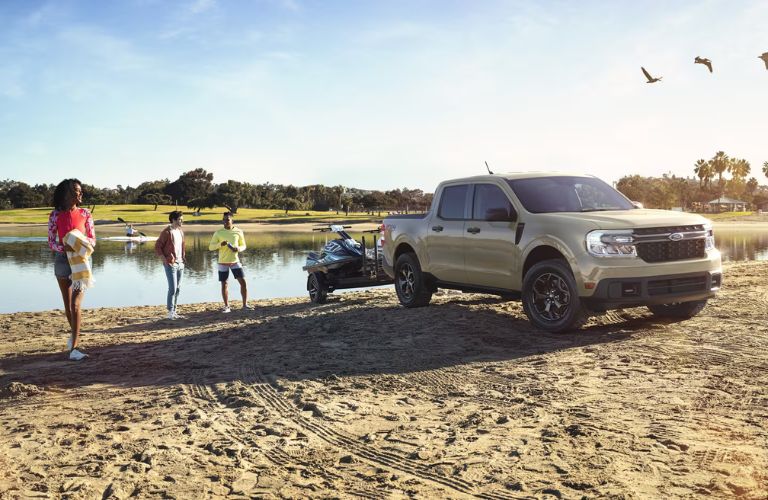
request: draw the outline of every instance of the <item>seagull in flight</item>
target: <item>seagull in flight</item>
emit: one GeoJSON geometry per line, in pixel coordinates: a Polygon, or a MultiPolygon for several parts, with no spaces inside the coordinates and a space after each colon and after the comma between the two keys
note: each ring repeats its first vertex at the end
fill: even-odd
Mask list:
{"type": "Polygon", "coordinates": [[[647,83],[653,83],[661,81],[662,77],[655,78],[650,75],[647,70],[643,67],[640,68],[647,79],[647,83]]]}
{"type": "Polygon", "coordinates": [[[707,58],[702,58],[698,56],[696,56],[694,62],[697,64],[702,64],[706,66],[709,70],[710,74],[711,73],[713,72],[711,60],[707,58]]]}
{"type": "Polygon", "coordinates": [[[758,58],[763,60],[766,66],[766,69],[768,69],[768,52],[766,52],[761,55],[762,56],[758,56],[758,58]]]}

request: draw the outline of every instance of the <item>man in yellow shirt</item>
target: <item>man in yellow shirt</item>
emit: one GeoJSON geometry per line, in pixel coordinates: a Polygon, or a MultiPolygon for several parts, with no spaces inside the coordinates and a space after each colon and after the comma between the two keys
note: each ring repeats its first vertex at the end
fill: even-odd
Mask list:
{"type": "Polygon", "coordinates": [[[247,288],[243,268],[239,259],[239,253],[246,249],[246,245],[243,231],[238,228],[234,227],[233,214],[227,211],[223,215],[224,228],[217,230],[214,234],[209,245],[211,251],[218,250],[218,274],[221,285],[221,292],[224,303],[223,313],[230,313],[228,297],[228,279],[230,270],[239,283],[244,311],[247,307],[247,288]]]}

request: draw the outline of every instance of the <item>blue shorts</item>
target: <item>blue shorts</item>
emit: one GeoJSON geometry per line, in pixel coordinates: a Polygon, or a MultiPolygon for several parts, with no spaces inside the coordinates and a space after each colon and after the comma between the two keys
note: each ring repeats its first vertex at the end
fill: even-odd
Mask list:
{"type": "Polygon", "coordinates": [[[235,279],[241,279],[245,277],[243,268],[239,263],[232,266],[221,264],[218,265],[218,274],[220,282],[225,282],[228,280],[230,269],[235,279]]]}
{"type": "Polygon", "coordinates": [[[55,252],[53,258],[54,264],[54,272],[56,277],[60,279],[65,279],[70,278],[72,273],[71,268],[65,253],[55,252]]]}

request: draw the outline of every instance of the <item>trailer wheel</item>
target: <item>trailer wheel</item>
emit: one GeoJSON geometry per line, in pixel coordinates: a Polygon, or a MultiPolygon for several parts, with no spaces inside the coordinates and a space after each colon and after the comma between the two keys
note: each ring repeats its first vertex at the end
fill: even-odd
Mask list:
{"type": "Polygon", "coordinates": [[[431,300],[432,294],[432,290],[425,281],[425,277],[421,270],[418,259],[415,254],[409,252],[399,256],[395,265],[395,287],[398,298],[401,304],[407,308],[427,306],[431,300]]]}
{"type": "Polygon", "coordinates": [[[319,272],[314,272],[309,274],[307,281],[307,289],[312,303],[321,304],[327,302],[328,286],[325,276],[319,272]]]}

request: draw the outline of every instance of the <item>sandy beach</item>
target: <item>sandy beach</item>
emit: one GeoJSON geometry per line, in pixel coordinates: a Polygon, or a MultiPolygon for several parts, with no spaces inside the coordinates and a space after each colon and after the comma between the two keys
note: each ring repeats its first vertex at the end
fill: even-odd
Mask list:
{"type": "Polygon", "coordinates": [[[110,308],[85,310],[83,345],[92,357],[81,364],[66,361],[63,312],[0,314],[0,498],[58,497],[65,498],[198,498],[202,497],[263,498],[730,498],[765,499],[768,495],[768,262],[727,264],[723,291],[696,318],[681,322],[657,321],[643,307],[594,317],[582,331],[556,335],[533,330],[518,304],[486,295],[439,293],[428,308],[409,310],[400,307],[392,290],[382,289],[332,296],[327,304],[315,306],[305,297],[258,302],[256,311],[221,314],[217,303],[181,306],[182,321],[163,320],[163,307],[110,308]]]}

